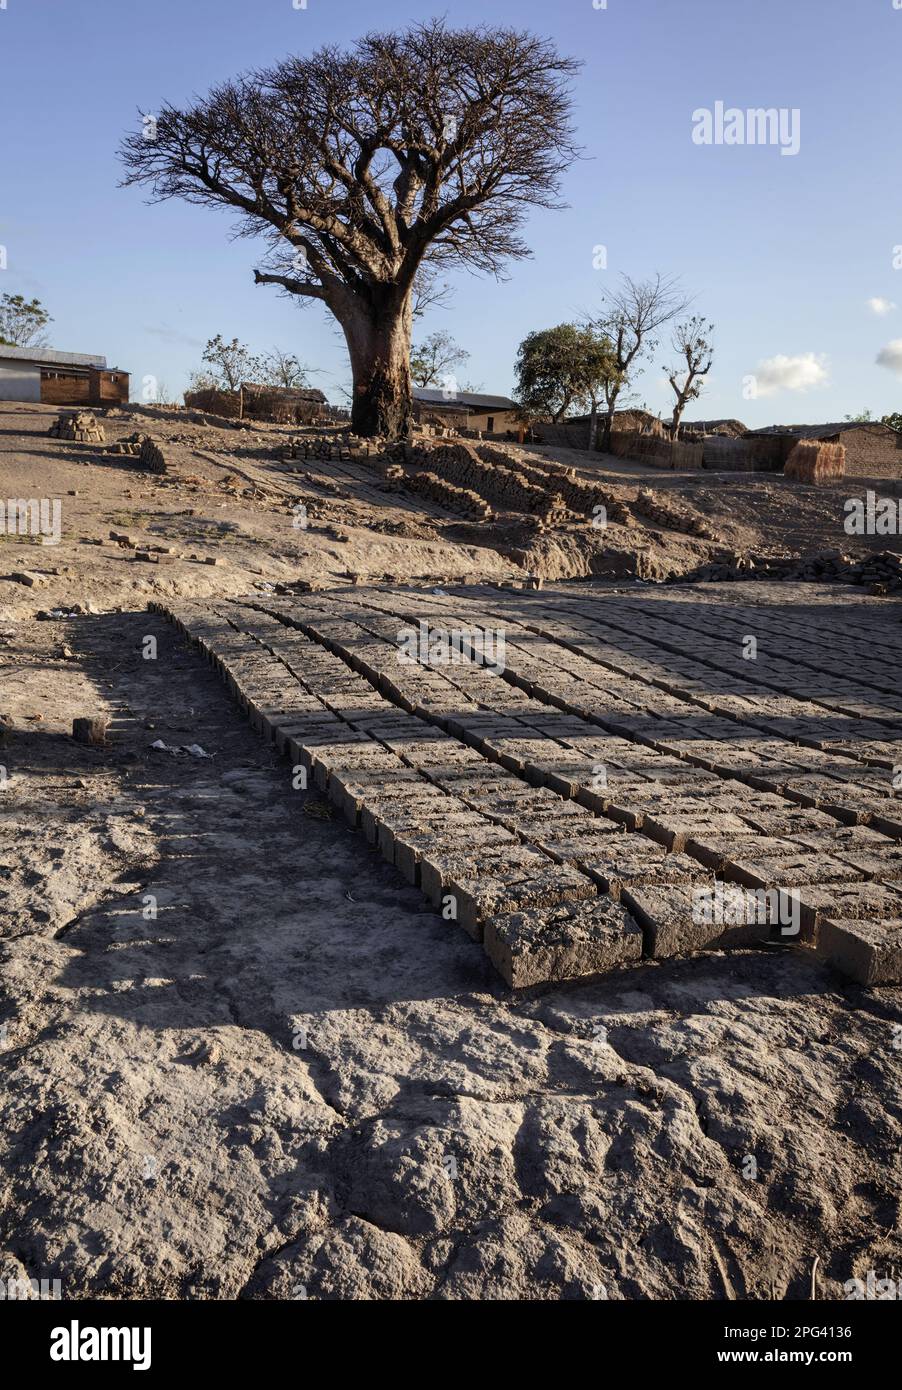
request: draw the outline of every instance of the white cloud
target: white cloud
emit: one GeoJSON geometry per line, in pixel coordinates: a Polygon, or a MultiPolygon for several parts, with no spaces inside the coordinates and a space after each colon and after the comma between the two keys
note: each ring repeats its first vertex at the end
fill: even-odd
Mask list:
{"type": "Polygon", "coordinates": [[[884,316],[892,311],[897,307],[895,303],[885,298],[877,296],[867,299],[867,305],[874,314],[878,316],[884,316]]]}
{"type": "Polygon", "coordinates": [[[826,385],[829,379],[826,355],[809,352],[792,356],[782,354],[760,361],[754,374],[756,382],[758,396],[770,396],[782,391],[804,392],[812,388],[826,385]]]}
{"type": "Polygon", "coordinates": [[[898,376],[902,377],[902,337],[891,341],[878,352],[876,359],[877,364],[883,366],[892,371],[898,376]]]}

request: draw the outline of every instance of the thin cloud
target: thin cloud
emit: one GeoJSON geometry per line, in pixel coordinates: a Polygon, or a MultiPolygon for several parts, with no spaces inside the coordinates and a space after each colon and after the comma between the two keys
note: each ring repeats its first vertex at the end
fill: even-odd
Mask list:
{"type": "Polygon", "coordinates": [[[902,378],[902,337],[891,341],[878,352],[876,359],[877,364],[882,366],[893,372],[898,376],[902,378]]]}
{"type": "Polygon", "coordinates": [[[782,391],[804,392],[827,384],[829,379],[827,355],[809,352],[792,356],[779,354],[759,362],[755,374],[758,396],[770,396],[782,391]]]}
{"type": "Polygon", "coordinates": [[[884,316],[897,308],[896,304],[888,299],[879,296],[869,298],[866,302],[871,312],[878,316],[884,316]]]}
{"type": "Polygon", "coordinates": [[[143,331],[147,334],[158,338],[172,345],[185,345],[193,347],[200,347],[204,346],[202,341],[166,325],[156,326],[149,326],[145,325],[143,331]]]}

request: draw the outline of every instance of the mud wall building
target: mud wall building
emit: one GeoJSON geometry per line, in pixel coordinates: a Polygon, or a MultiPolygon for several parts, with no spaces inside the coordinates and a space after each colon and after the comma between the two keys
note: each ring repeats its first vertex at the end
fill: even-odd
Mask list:
{"type": "Polygon", "coordinates": [[[53,349],[19,348],[0,345],[0,400],[42,403],[65,406],[91,405],[96,406],[122,404],[129,400],[129,374],[119,369],[108,369],[105,356],[64,352],[53,349]]]}

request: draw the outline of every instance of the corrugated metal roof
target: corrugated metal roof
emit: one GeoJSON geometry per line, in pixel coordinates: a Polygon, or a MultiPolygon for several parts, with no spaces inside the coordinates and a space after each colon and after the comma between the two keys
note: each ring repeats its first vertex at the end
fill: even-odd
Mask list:
{"type": "Polygon", "coordinates": [[[412,392],[414,399],[424,404],[447,405],[460,405],[476,410],[486,409],[505,410],[517,409],[515,403],[508,398],[464,392],[452,392],[437,388],[426,388],[414,387],[412,392]]]}
{"type": "Polygon", "coordinates": [[[107,364],[105,356],[65,352],[54,349],[22,348],[12,347],[0,344],[0,360],[22,361],[52,366],[80,366],[107,369],[107,364]]]}

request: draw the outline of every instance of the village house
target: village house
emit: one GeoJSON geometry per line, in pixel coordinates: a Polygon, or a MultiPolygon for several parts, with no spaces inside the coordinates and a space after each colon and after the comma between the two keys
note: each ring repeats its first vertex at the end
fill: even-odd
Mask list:
{"type": "Polygon", "coordinates": [[[418,424],[477,431],[486,434],[516,432],[521,426],[515,402],[505,397],[466,392],[453,392],[438,388],[414,387],[412,392],[414,418],[418,424]]]}
{"type": "Polygon", "coordinates": [[[845,469],[847,474],[880,476],[889,467],[894,473],[902,464],[902,434],[879,422],[846,421],[813,425],[770,426],[748,433],[747,438],[784,436],[795,441],[806,439],[842,444],[846,450],[845,469]]]}
{"type": "Polygon", "coordinates": [[[59,350],[8,346],[0,344],[0,400],[44,403],[63,406],[101,406],[127,403],[129,396],[129,374],[117,368],[108,369],[105,356],[65,352],[59,350]]]}

